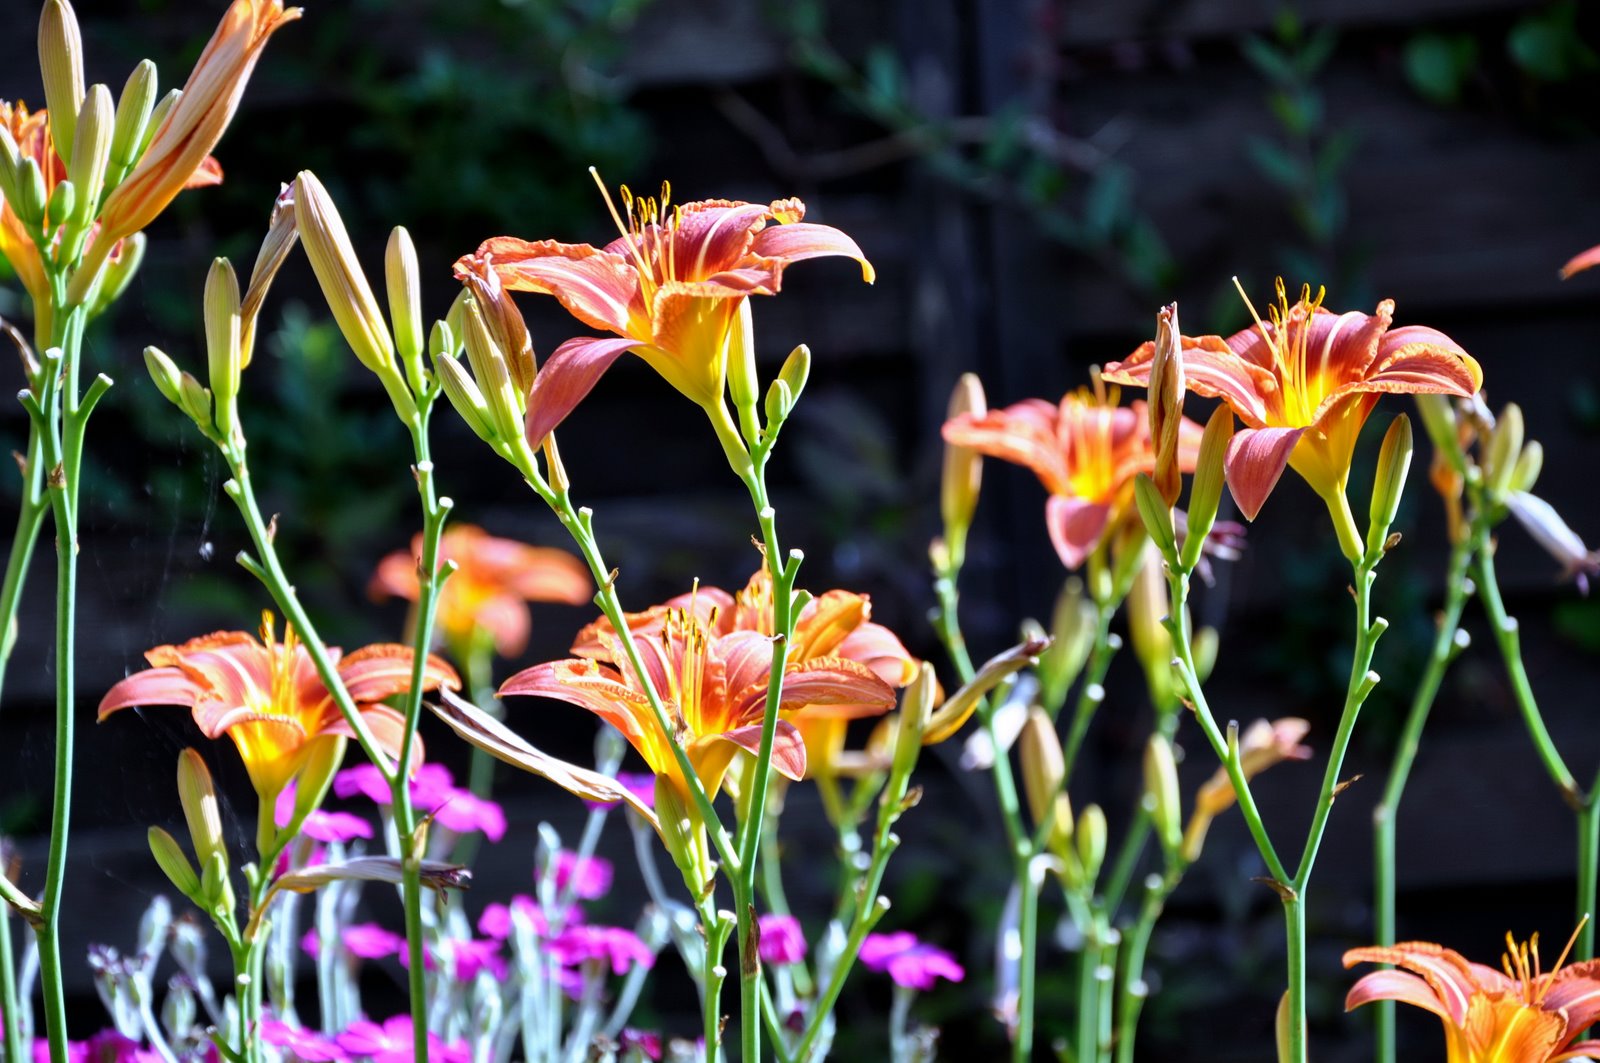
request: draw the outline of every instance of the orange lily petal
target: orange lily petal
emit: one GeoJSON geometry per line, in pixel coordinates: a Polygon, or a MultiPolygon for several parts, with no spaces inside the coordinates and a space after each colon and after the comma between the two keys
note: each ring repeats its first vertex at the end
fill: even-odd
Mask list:
{"type": "Polygon", "coordinates": [[[863,624],[870,613],[870,604],[864,596],[841,590],[830,590],[809,603],[796,622],[795,633],[790,650],[790,659],[797,660],[833,655],[844,639],[863,624]]]}
{"type": "Polygon", "coordinates": [[[1600,264],[1600,244],[1573,257],[1560,270],[1561,279],[1566,279],[1578,273],[1600,264]]]}
{"type": "Polygon", "coordinates": [[[756,255],[792,262],[827,256],[843,256],[855,259],[861,266],[864,280],[868,283],[875,283],[875,270],[855,241],[843,232],[830,226],[811,223],[796,222],[785,224],[768,226],[757,233],[749,249],[756,255]]]}
{"type": "MultiPolygon", "coordinates": [[[[781,720],[776,725],[772,750],[772,767],[792,781],[804,778],[806,766],[806,752],[804,743],[798,730],[790,722],[781,720]]],[[[754,755],[759,755],[762,733],[762,725],[757,723],[714,736],[754,755]]]]}
{"type": "Polygon", "coordinates": [[[624,683],[618,673],[593,661],[577,659],[543,663],[518,673],[503,683],[498,693],[501,698],[520,695],[544,697],[565,702],[590,711],[618,730],[658,773],[667,769],[668,763],[661,759],[656,731],[645,696],[624,683]]]}
{"type": "Polygon", "coordinates": [[[639,345],[637,340],[627,339],[577,337],[567,341],[558,348],[536,376],[528,397],[525,433],[530,445],[537,448],[593,388],[603,374],[620,355],[639,345]]]}
{"type": "MultiPolygon", "coordinates": [[[[361,713],[362,719],[377,746],[393,761],[397,762],[404,737],[405,719],[403,714],[385,705],[365,706],[361,713]]],[[[322,730],[322,734],[343,736],[349,738],[356,738],[354,729],[337,711],[322,730]]],[[[420,735],[413,734],[410,763],[413,774],[423,764],[425,753],[424,745],[420,735]]]]}
{"type": "Polygon", "coordinates": [[[209,693],[209,686],[200,683],[179,668],[169,666],[144,670],[129,676],[115,684],[103,697],[98,707],[97,721],[103,721],[114,712],[124,708],[136,706],[169,705],[194,709],[209,693]]]}
{"type": "MultiPolygon", "coordinates": [[[[1264,426],[1269,415],[1261,396],[1276,383],[1269,369],[1236,352],[1231,342],[1215,335],[1181,337],[1181,353],[1186,384],[1189,390],[1203,397],[1223,399],[1251,428],[1264,426]]],[[[1146,341],[1123,361],[1107,365],[1101,375],[1107,382],[1147,387],[1154,353],[1154,341],[1146,341]]]]}
{"type": "Polygon", "coordinates": [[[1045,519],[1050,538],[1064,566],[1070,570],[1078,568],[1098,544],[1110,519],[1111,505],[1091,502],[1065,495],[1054,494],[1047,500],[1045,519]]]}
{"type": "Polygon", "coordinates": [[[1445,1021],[1454,1024],[1455,1020],[1436,992],[1421,978],[1409,972],[1397,970],[1382,970],[1366,974],[1352,986],[1346,996],[1345,1008],[1347,1012],[1369,1003],[1385,1000],[1406,1003],[1434,1013],[1445,1021]]]}
{"type": "Polygon", "coordinates": [[[1384,963],[1407,969],[1421,976],[1435,992],[1453,1024],[1459,1027],[1466,1022],[1469,1002],[1480,990],[1471,977],[1468,963],[1461,954],[1431,942],[1404,942],[1391,947],[1376,946],[1349,950],[1343,955],[1343,965],[1348,968],[1360,963],[1384,963]]]}
{"type": "Polygon", "coordinates": [[[962,415],[944,424],[942,435],[946,442],[1021,465],[1034,471],[1049,490],[1055,493],[1067,490],[1067,472],[1056,434],[1057,405],[1037,399],[1029,399],[1001,409],[991,410],[981,416],[962,415]]]}
{"type": "Polygon", "coordinates": [[[903,687],[915,679],[920,663],[913,657],[894,633],[882,625],[869,622],[862,624],[849,634],[836,649],[836,655],[863,663],[888,684],[895,687],[903,687]]]}
{"type": "MultiPolygon", "coordinates": [[[[506,288],[554,295],[564,308],[589,327],[616,332],[627,332],[639,287],[638,271],[624,256],[585,244],[565,244],[551,240],[534,242],[507,236],[491,238],[480,245],[475,256],[491,265],[506,288]]],[[[468,255],[455,264],[457,278],[479,271],[480,266],[468,255]]]]}
{"type": "MultiPolygon", "coordinates": [[[[411,689],[414,651],[409,647],[396,644],[375,644],[361,648],[343,659],[338,665],[338,673],[352,700],[360,704],[370,704],[411,689]]],[[[452,667],[440,658],[429,654],[424,671],[424,690],[431,690],[441,686],[459,689],[461,680],[452,667]]]]}
{"type": "Polygon", "coordinates": [[[1232,495],[1246,519],[1253,521],[1283,473],[1292,451],[1304,432],[1305,428],[1245,428],[1237,431],[1230,440],[1225,461],[1226,479],[1232,495]]]}

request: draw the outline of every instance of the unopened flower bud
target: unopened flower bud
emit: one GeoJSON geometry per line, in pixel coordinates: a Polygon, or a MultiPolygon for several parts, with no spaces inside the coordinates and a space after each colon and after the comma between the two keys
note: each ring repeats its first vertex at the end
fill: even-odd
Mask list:
{"type": "Polygon", "coordinates": [[[1092,804],[1085,808],[1078,820],[1075,833],[1077,852],[1085,881],[1092,884],[1096,881],[1106,853],[1108,830],[1106,818],[1100,806],[1092,804]]]}
{"type": "Polygon", "coordinates": [[[136,159],[143,156],[153,141],[156,133],[182,98],[183,92],[181,88],[173,88],[159,100],[152,111],[135,154],[136,159]]]}
{"type": "Polygon", "coordinates": [[[766,422],[769,431],[781,425],[787,418],[793,407],[793,396],[786,382],[781,377],[773,380],[767,392],[764,403],[766,422]]]}
{"type": "Polygon", "coordinates": [[[47,209],[46,195],[42,172],[36,160],[29,157],[21,159],[17,175],[16,199],[7,198],[7,203],[12,206],[19,219],[30,228],[37,228],[44,222],[47,209]]]}
{"type": "Polygon", "coordinates": [[[1046,647],[1037,642],[1026,642],[1013,647],[985,662],[977,671],[972,680],[965,684],[946,700],[931,716],[923,737],[923,744],[928,745],[944,741],[956,733],[971,715],[981,700],[1005,678],[1035,663],[1038,656],[1046,647]]]}
{"type": "Polygon", "coordinates": [[[137,160],[157,97],[157,67],[147,58],[136,66],[126,82],[117,104],[110,150],[110,172],[117,177],[125,174],[137,160]]]}
{"type": "Polygon", "coordinates": [[[197,378],[187,372],[182,372],[180,379],[181,406],[202,431],[209,436],[217,438],[213,412],[212,396],[210,390],[200,383],[197,378]]]}
{"type": "Polygon", "coordinates": [[[176,840],[170,833],[159,827],[153,826],[148,829],[147,838],[150,850],[158,865],[176,889],[186,897],[195,897],[200,887],[199,877],[176,840]]]}
{"type": "Polygon", "coordinates": [[[151,901],[140,920],[137,939],[138,952],[141,958],[154,957],[164,950],[172,921],[171,905],[165,896],[158,894],[151,901]]]}
{"type": "Polygon", "coordinates": [[[1171,564],[1177,563],[1176,540],[1170,507],[1149,475],[1140,472],[1135,479],[1135,500],[1137,508],[1152,542],[1163,557],[1171,564]]]}
{"type": "Polygon", "coordinates": [[[216,258],[208,274],[204,298],[204,315],[210,389],[215,399],[216,425],[225,439],[233,435],[242,366],[240,302],[241,298],[236,274],[227,258],[216,258]]]}
{"type": "Polygon", "coordinates": [[[1219,636],[1216,627],[1203,626],[1194,631],[1191,641],[1191,648],[1196,679],[1202,683],[1207,681],[1215,666],[1219,651],[1219,636]]]}
{"type": "Polygon", "coordinates": [[[1429,440],[1436,453],[1442,455],[1454,466],[1462,464],[1458,441],[1458,428],[1456,415],[1450,397],[1437,394],[1419,394],[1414,397],[1417,408],[1429,440]]]}
{"type": "Polygon", "coordinates": [[[177,366],[164,352],[153,346],[147,346],[144,350],[144,358],[148,373],[162,396],[175,405],[183,408],[184,404],[181,392],[181,374],[177,366]]]}
{"type": "Polygon", "coordinates": [[[923,661],[919,666],[916,678],[906,687],[897,719],[892,769],[897,774],[909,776],[918,758],[937,695],[938,683],[932,666],[923,661]]]}
{"type": "Polygon", "coordinates": [[[80,225],[92,218],[103,188],[110,157],[114,117],[113,103],[108,88],[102,84],[96,84],[89,91],[77,121],[75,139],[68,175],[76,190],[77,197],[72,220],[80,225]]]}
{"type": "Polygon", "coordinates": [[[449,355],[437,355],[434,360],[435,371],[442,386],[444,394],[457,413],[479,438],[493,446],[499,441],[488,406],[476,384],[456,358],[449,355]]]}
{"type": "Polygon", "coordinates": [[[172,1038],[194,1029],[198,1015],[197,1002],[191,981],[186,976],[174,975],[168,982],[167,991],[160,1014],[162,1024],[172,1038]]]}
{"type": "Polygon", "coordinates": [[[1600,575],[1600,551],[1590,551],[1582,540],[1547,501],[1528,492],[1509,492],[1505,498],[1505,503],[1511,513],[1537,543],[1563,566],[1563,578],[1572,578],[1582,592],[1587,593],[1589,576],[1600,575]]]}
{"type": "MultiPolygon", "coordinates": [[[[944,567],[955,570],[963,566],[967,537],[980,493],[983,467],[981,453],[971,448],[945,442],[941,485],[941,512],[945,550],[944,567]]],[[[986,399],[981,382],[976,374],[966,373],[959,378],[950,398],[947,410],[947,422],[966,413],[978,419],[987,413],[986,399]]]]}
{"type": "Polygon", "coordinates": [[[1369,556],[1381,555],[1391,526],[1398,513],[1413,452],[1413,433],[1408,415],[1400,414],[1391,423],[1381,446],[1371,497],[1366,547],[1369,556]]]}
{"type": "Polygon", "coordinates": [[[1019,738],[1021,765],[1025,795],[1035,827],[1042,826],[1051,815],[1051,811],[1065,776],[1065,765],[1061,743],[1052,720],[1043,710],[1035,706],[1029,710],[1019,738]]]}
{"type": "Polygon", "coordinates": [[[753,332],[753,315],[749,298],[739,300],[739,307],[727,337],[726,365],[729,393],[741,426],[755,426],[759,389],[753,332]]]}
{"type": "Polygon", "coordinates": [[[1489,438],[1484,458],[1484,471],[1490,496],[1496,501],[1501,501],[1511,485],[1517,463],[1523,446],[1525,433],[1524,420],[1519,406],[1513,403],[1506,406],[1499,417],[1489,438]]]}
{"type": "Polygon", "coordinates": [[[192,748],[186,748],[178,758],[177,781],[179,796],[195,851],[202,867],[210,875],[210,864],[217,859],[221,861],[226,876],[226,852],[217,800],[210,773],[201,755],[192,748]]]}
{"type": "Polygon", "coordinates": [[[395,361],[394,345],[368,281],[361,269],[347,231],[330,196],[314,174],[304,170],[296,178],[294,193],[296,222],[300,237],[328,304],[343,335],[360,362],[379,377],[402,420],[409,422],[415,411],[415,401],[401,377],[395,361]]]}
{"type": "Polygon", "coordinates": [[[18,146],[9,129],[0,125],[0,198],[15,211],[20,195],[20,181],[22,160],[18,146]]]}
{"type": "Polygon", "coordinates": [[[91,319],[103,312],[125,292],[141,265],[147,246],[147,239],[143,233],[137,233],[123,240],[118,254],[108,260],[97,287],[93,291],[93,299],[89,312],[91,319]]]}
{"type": "Polygon", "coordinates": [[[225,856],[220,853],[213,853],[210,859],[205,862],[201,876],[200,895],[196,901],[212,913],[231,911],[235,906],[235,898],[229,878],[225,856]]]}
{"type": "Polygon", "coordinates": [[[62,224],[71,217],[78,201],[75,186],[71,180],[61,180],[51,192],[45,211],[48,224],[52,229],[62,224]]]}
{"type": "Polygon", "coordinates": [[[46,0],[41,15],[38,33],[38,47],[46,104],[52,137],[63,162],[71,164],[79,111],[85,97],[85,84],[81,30],[72,5],[66,0],[46,0]]]}
{"type": "Polygon", "coordinates": [[[341,736],[325,736],[311,742],[304,764],[296,779],[294,822],[299,822],[320,807],[343,760],[348,740],[341,736]]]}
{"type": "Polygon", "coordinates": [[[1050,632],[1052,641],[1041,657],[1036,673],[1040,682],[1040,703],[1052,712],[1058,710],[1085,664],[1094,640],[1095,605],[1086,597],[1081,579],[1073,577],[1066,581],[1055,603],[1050,632]]]}
{"type": "Polygon", "coordinates": [[[1170,743],[1162,734],[1153,734],[1148,742],[1144,759],[1144,785],[1151,821],[1163,847],[1169,858],[1177,852],[1182,843],[1181,802],[1174,753],[1170,743]]]}
{"type": "Polygon", "coordinates": [[[405,228],[397,226],[391,233],[385,256],[386,283],[396,348],[413,391],[420,393],[423,389],[423,344],[420,269],[414,244],[405,228]]]}
{"type": "Polygon", "coordinates": [[[519,395],[513,382],[505,356],[490,333],[478,304],[475,300],[468,303],[463,314],[463,337],[468,358],[475,380],[484,400],[497,433],[503,439],[513,439],[522,433],[526,411],[525,396],[519,395]]]}
{"type": "Polygon", "coordinates": [[[1219,404],[1207,422],[1200,445],[1189,498],[1186,531],[1180,561],[1182,569],[1191,570],[1199,563],[1205,543],[1214,525],[1224,488],[1226,455],[1234,432],[1234,413],[1226,404],[1219,404]]]}
{"type": "Polygon", "coordinates": [[[1162,623],[1169,610],[1168,590],[1159,557],[1150,549],[1135,577],[1126,600],[1129,636],[1135,653],[1145,673],[1153,704],[1161,710],[1172,704],[1174,695],[1171,663],[1173,652],[1171,637],[1162,623]]]}
{"type": "Polygon", "coordinates": [[[1186,386],[1176,302],[1162,308],[1157,315],[1157,330],[1149,379],[1148,415],[1151,444],[1155,451],[1155,463],[1152,479],[1161,497],[1169,508],[1175,505],[1181,492],[1182,480],[1178,454],[1178,448],[1186,386]]]}
{"type": "Polygon", "coordinates": [[[800,399],[808,381],[811,364],[811,353],[808,346],[800,344],[791,351],[780,369],[778,378],[788,387],[790,407],[800,399]]]}
{"type": "Polygon", "coordinates": [[[1516,492],[1529,492],[1535,486],[1541,472],[1544,458],[1542,445],[1536,440],[1530,440],[1525,445],[1515,464],[1511,480],[1511,491],[1516,492]]]}
{"type": "Polygon", "coordinates": [[[437,359],[443,356],[455,356],[459,351],[450,325],[444,320],[436,320],[430,331],[428,339],[428,352],[431,358],[437,359]]]}
{"type": "Polygon", "coordinates": [[[252,360],[258,317],[272,283],[298,240],[298,230],[293,200],[293,186],[284,184],[275,200],[269,219],[269,227],[260,247],[241,301],[240,314],[241,367],[248,368],[252,360]]]}

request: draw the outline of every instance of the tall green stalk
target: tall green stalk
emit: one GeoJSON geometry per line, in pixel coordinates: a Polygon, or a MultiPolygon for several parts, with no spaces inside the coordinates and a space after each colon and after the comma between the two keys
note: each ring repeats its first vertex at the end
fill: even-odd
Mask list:
{"type": "MultiPolygon", "coordinates": [[[[1473,536],[1465,534],[1452,544],[1445,576],[1444,599],[1426,667],[1415,689],[1381,799],[1374,810],[1375,923],[1378,944],[1389,946],[1396,941],[1397,850],[1397,820],[1399,808],[1419,746],[1422,731],[1449,665],[1462,648],[1458,638],[1460,620],[1471,587],[1466,575],[1473,556],[1473,536]]],[[[1396,1063],[1396,1003],[1391,1000],[1377,1001],[1376,1034],[1377,1040],[1376,1063],[1396,1063]]]]}

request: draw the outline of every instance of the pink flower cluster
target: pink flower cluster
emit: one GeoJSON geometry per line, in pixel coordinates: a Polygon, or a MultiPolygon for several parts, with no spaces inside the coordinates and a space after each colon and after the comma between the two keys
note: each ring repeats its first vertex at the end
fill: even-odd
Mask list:
{"type": "MultiPolygon", "coordinates": [[[[437,825],[459,834],[481,831],[490,842],[497,842],[505,836],[507,823],[500,805],[456,786],[449,770],[441,764],[427,763],[417,769],[410,786],[412,803],[421,814],[432,816],[437,825]]],[[[380,805],[388,805],[393,799],[388,783],[376,765],[364,764],[341,771],[334,777],[333,790],[338,797],[346,799],[361,795],[380,805]]]]}
{"type": "Polygon", "coordinates": [[[956,983],[964,979],[965,971],[951,954],[934,946],[921,942],[911,933],[903,931],[889,934],[868,934],[863,941],[859,954],[859,961],[870,970],[888,973],[899,986],[925,991],[932,989],[938,977],[956,983]]]}

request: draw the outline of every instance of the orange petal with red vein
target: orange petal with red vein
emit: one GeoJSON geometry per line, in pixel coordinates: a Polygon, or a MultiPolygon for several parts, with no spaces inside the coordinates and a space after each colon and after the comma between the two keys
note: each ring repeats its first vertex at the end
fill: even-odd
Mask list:
{"type": "MultiPolygon", "coordinates": [[[[366,706],[361,713],[362,719],[379,748],[392,760],[397,761],[404,737],[405,719],[401,713],[386,705],[366,706]]],[[[341,714],[335,712],[322,733],[354,738],[354,730],[341,714]]],[[[413,774],[424,762],[425,748],[420,735],[413,734],[410,763],[413,774]]]]}
{"type": "MultiPolygon", "coordinates": [[[[790,722],[780,720],[776,726],[772,748],[771,766],[790,780],[800,780],[805,776],[806,762],[805,745],[799,732],[790,722]]],[[[762,725],[758,723],[726,732],[716,736],[754,755],[759,755],[762,735],[762,725]]]]}
{"type": "MultiPolygon", "coordinates": [[[[505,288],[554,295],[565,309],[592,328],[625,333],[640,290],[637,270],[623,256],[600,250],[586,244],[565,244],[551,240],[534,242],[507,236],[491,238],[480,245],[475,256],[488,259],[505,288]]],[[[469,256],[464,256],[454,267],[458,278],[476,269],[469,256]]]]}
{"type": "Polygon", "coordinates": [[[627,339],[577,337],[560,345],[537,375],[529,394],[525,426],[525,434],[530,446],[538,447],[592,389],[604,373],[621,354],[638,345],[638,341],[627,339]]]}
{"type": "Polygon", "coordinates": [[[1560,278],[1565,279],[1600,264],[1600,244],[1573,257],[1560,269],[1560,278]]]}
{"type": "Polygon", "coordinates": [[[1367,974],[1353,985],[1346,996],[1345,1011],[1351,1011],[1365,1004],[1385,1000],[1407,1003],[1434,1013],[1447,1022],[1455,1024],[1456,1020],[1434,990],[1421,978],[1409,972],[1397,970],[1382,970],[1367,974]]]}
{"type": "Polygon", "coordinates": [[[853,258],[861,265],[864,280],[868,283],[875,283],[875,270],[855,241],[843,232],[831,226],[802,222],[768,226],[757,233],[751,247],[752,253],[793,262],[820,257],[841,256],[853,258]]]}
{"type": "Polygon", "coordinates": [[[117,710],[134,706],[166,705],[193,708],[209,691],[177,667],[160,667],[141,671],[125,678],[114,685],[103,697],[98,708],[97,721],[102,721],[117,710]]]}
{"type": "MultiPolygon", "coordinates": [[[[361,648],[343,659],[338,665],[338,673],[352,700],[360,704],[370,704],[411,689],[414,651],[409,647],[396,644],[375,644],[361,648]]],[[[460,688],[460,680],[453,668],[438,656],[428,655],[423,675],[424,690],[430,690],[440,686],[460,688]]]]}
{"type": "Polygon", "coordinates": [[[1246,519],[1253,521],[1282,475],[1292,451],[1304,432],[1305,428],[1245,428],[1236,432],[1230,441],[1225,460],[1225,473],[1230,492],[1246,519]]]}

